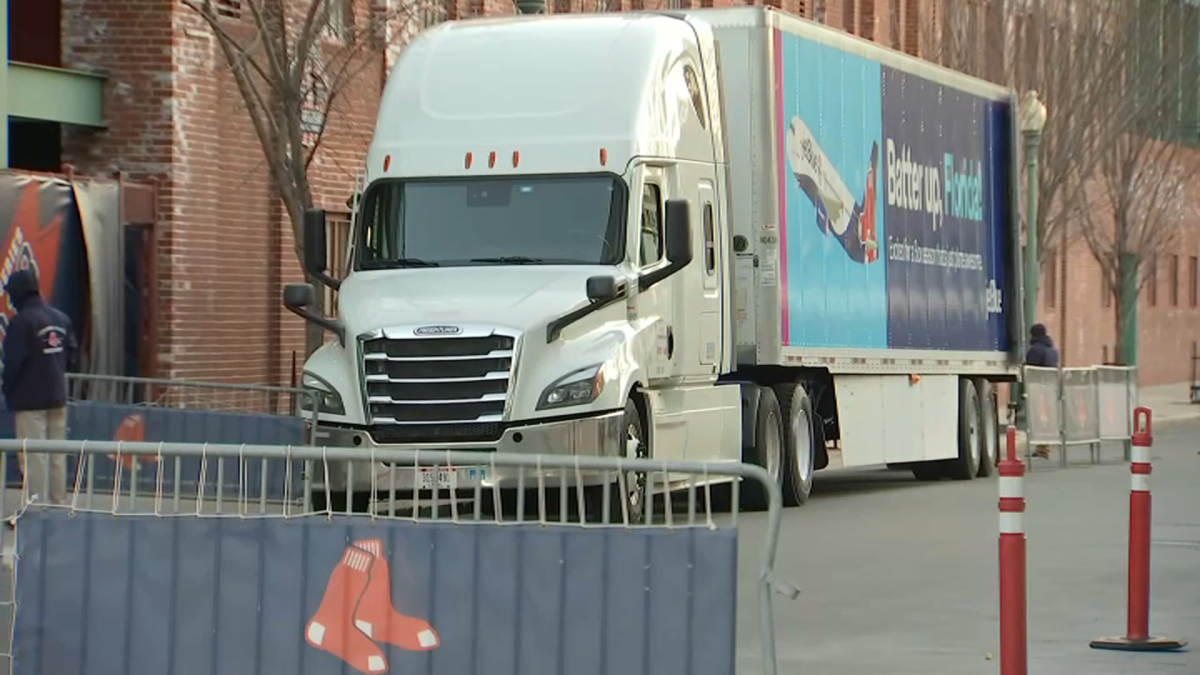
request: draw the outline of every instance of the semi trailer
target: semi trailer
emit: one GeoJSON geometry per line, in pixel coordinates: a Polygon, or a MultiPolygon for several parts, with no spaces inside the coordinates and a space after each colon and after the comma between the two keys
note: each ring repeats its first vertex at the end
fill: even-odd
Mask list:
{"type": "MultiPolygon", "coordinates": [[[[305,213],[304,254],[308,275],[339,291],[336,319],[313,311],[314,285],[286,286],[284,304],[333,336],[304,363],[303,384],[319,391],[318,436],[328,446],[481,451],[479,466],[421,469],[355,463],[318,473],[314,501],[365,510],[374,486],[405,489],[512,488],[525,478],[487,466],[488,451],[756,463],[779,483],[787,506],[807,501],[817,469],[885,464],[911,470],[919,479],[986,477],[996,462],[998,418],[994,383],[1016,379],[1023,333],[1015,178],[1015,93],[769,7],[503,18],[448,22],[422,32],[406,46],[386,82],[354,216],[345,278],[328,276],[323,211],[305,213]]],[[[637,518],[647,497],[645,477],[630,475],[617,499],[637,518]]],[[[764,508],[766,493],[748,484],[740,492],[746,508],[764,508]]]]}

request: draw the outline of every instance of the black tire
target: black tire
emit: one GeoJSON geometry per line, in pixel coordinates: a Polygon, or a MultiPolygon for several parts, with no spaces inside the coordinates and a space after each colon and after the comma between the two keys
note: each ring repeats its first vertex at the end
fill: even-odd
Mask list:
{"type": "MultiPolygon", "coordinates": [[[[778,481],[783,469],[785,440],[785,428],[781,406],[775,391],[768,387],[761,387],[755,422],[755,445],[743,447],[743,461],[762,467],[778,481]]],[[[740,485],[739,498],[741,509],[747,511],[761,511],[769,508],[769,497],[766,489],[758,480],[745,480],[740,485]]]]}
{"type": "Polygon", "coordinates": [[[998,465],[999,457],[999,418],[994,387],[986,380],[979,378],[975,380],[976,389],[980,392],[979,400],[980,408],[981,459],[977,477],[990,477],[998,465]]]}
{"type": "Polygon", "coordinates": [[[798,506],[808,501],[812,488],[817,452],[813,410],[811,401],[803,382],[776,386],[781,409],[784,414],[784,446],[781,487],[784,507],[798,506]]]}
{"type": "Polygon", "coordinates": [[[982,451],[980,428],[981,424],[979,394],[974,381],[968,378],[959,378],[958,457],[945,463],[945,472],[948,477],[957,480],[971,480],[977,476],[980,468],[982,451]]]}
{"type": "MultiPolygon", "coordinates": [[[[639,524],[644,522],[647,499],[647,478],[645,473],[628,471],[623,478],[624,490],[621,479],[608,487],[608,524],[624,524],[627,516],[629,524],[639,524]]],[[[626,438],[621,447],[621,457],[627,457],[631,440],[638,439],[634,458],[645,459],[650,457],[650,448],[646,431],[646,422],[634,401],[628,400],[625,406],[623,424],[626,438]]],[[[585,508],[587,510],[586,521],[594,523],[604,522],[604,496],[605,490],[603,486],[596,486],[587,490],[585,508]]]]}

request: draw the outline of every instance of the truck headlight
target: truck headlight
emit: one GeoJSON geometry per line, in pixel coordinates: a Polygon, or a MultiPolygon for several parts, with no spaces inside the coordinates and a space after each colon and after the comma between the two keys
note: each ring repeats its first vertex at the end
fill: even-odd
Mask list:
{"type": "Polygon", "coordinates": [[[337,393],[334,387],[322,378],[309,372],[304,372],[302,378],[302,386],[311,391],[311,395],[302,398],[301,408],[307,411],[312,412],[314,398],[319,406],[319,412],[334,415],[345,415],[345,409],[341,396],[337,393]]]}
{"type": "Polygon", "coordinates": [[[554,382],[545,389],[540,396],[537,409],[545,409],[587,404],[595,401],[604,388],[604,372],[602,366],[598,364],[572,372],[554,382]]]}

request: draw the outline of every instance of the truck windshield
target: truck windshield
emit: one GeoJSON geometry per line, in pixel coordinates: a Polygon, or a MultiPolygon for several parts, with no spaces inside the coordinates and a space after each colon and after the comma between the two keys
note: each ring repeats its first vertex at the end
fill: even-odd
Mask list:
{"type": "Polygon", "coordinates": [[[382,181],[369,188],[364,199],[355,268],[360,269],[382,269],[408,267],[535,264],[614,265],[624,258],[625,186],[618,176],[598,175],[519,177],[455,180],[382,181]]]}

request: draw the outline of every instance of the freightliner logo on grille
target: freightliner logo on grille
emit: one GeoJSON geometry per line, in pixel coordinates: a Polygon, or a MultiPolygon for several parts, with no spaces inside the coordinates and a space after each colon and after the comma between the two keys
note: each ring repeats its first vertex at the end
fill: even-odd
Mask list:
{"type": "Polygon", "coordinates": [[[462,329],[458,326],[442,325],[436,325],[432,326],[426,326],[417,328],[413,331],[415,335],[426,336],[437,336],[456,335],[461,333],[462,329]]]}

